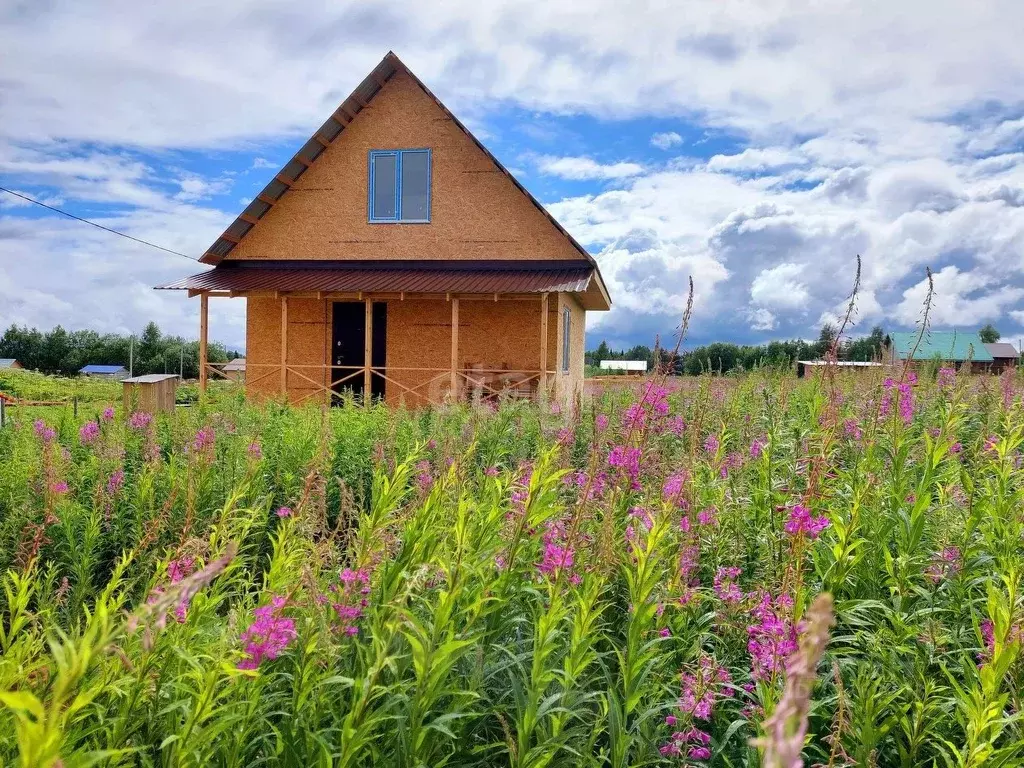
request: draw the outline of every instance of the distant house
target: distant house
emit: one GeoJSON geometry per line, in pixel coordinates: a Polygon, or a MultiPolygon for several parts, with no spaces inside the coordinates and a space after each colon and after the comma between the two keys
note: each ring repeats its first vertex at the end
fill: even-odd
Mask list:
{"type": "Polygon", "coordinates": [[[993,362],[991,368],[993,372],[1001,372],[1009,368],[1014,368],[1018,365],[1019,353],[1012,344],[1004,342],[986,343],[985,345],[986,349],[993,358],[993,362]]]}
{"type": "Polygon", "coordinates": [[[918,340],[918,332],[895,332],[888,335],[885,341],[884,355],[887,362],[896,363],[905,361],[912,356],[912,364],[928,363],[935,361],[957,369],[967,366],[980,370],[988,370],[995,360],[978,333],[954,331],[952,332],[927,332],[918,340]]]}
{"type": "Polygon", "coordinates": [[[234,358],[234,359],[222,365],[221,370],[226,378],[235,381],[244,381],[246,369],[246,358],[234,358]]]}
{"type": "Polygon", "coordinates": [[[648,366],[647,361],[639,360],[603,360],[599,362],[599,368],[603,370],[619,372],[628,375],[641,375],[647,371],[648,366]]]}
{"type": "Polygon", "coordinates": [[[12,358],[0,358],[0,369],[22,369],[23,365],[17,360],[12,358]]]}
{"type": "Polygon", "coordinates": [[[210,297],[240,297],[246,302],[246,394],[252,397],[282,397],[294,402],[339,402],[344,391],[398,405],[421,406],[502,394],[557,399],[567,404],[583,390],[586,312],[610,310],[610,298],[595,260],[394,54],[389,53],[310,137],[200,259],[214,268],[163,287],[200,297],[200,388],[205,389],[210,368],[207,355],[208,305],[210,297]]]}
{"type": "Polygon", "coordinates": [[[79,370],[79,375],[101,378],[106,378],[116,380],[123,380],[129,376],[129,372],[124,366],[118,365],[105,365],[91,364],[85,366],[79,370]]]}

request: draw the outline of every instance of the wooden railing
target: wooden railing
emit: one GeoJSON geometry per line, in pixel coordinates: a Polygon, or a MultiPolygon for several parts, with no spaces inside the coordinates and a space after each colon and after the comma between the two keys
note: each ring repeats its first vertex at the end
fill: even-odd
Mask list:
{"type": "MultiPolygon", "coordinates": [[[[469,400],[475,402],[495,400],[505,397],[536,400],[551,394],[549,390],[555,371],[527,370],[512,370],[505,368],[466,367],[453,371],[449,368],[386,366],[329,366],[321,364],[289,364],[283,367],[279,364],[247,362],[244,379],[237,382],[248,390],[255,389],[267,395],[286,394],[289,389],[310,389],[291,402],[298,404],[317,396],[340,398],[345,389],[356,389],[357,381],[364,392],[374,379],[385,382],[386,400],[393,403],[408,402],[441,405],[447,402],[469,400]],[[255,386],[275,376],[279,380],[272,386],[255,386]],[[298,387],[290,376],[298,377],[302,386],[298,387]]],[[[208,374],[234,381],[228,374],[215,366],[207,364],[208,374]]]]}

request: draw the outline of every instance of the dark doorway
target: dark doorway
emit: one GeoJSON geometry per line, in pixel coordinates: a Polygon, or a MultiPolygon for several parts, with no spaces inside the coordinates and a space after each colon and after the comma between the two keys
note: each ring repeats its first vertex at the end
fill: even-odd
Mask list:
{"type": "MultiPolygon", "coordinates": [[[[339,394],[347,390],[358,396],[364,396],[364,376],[362,371],[357,372],[354,368],[362,368],[365,363],[365,343],[366,315],[364,302],[334,302],[332,322],[332,367],[332,383],[340,379],[346,380],[332,385],[332,389],[339,394]]],[[[386,364],[387,307],[386,302],[373,302],[372,307],[372,318],[371,366],[382,369],[386,364]]],[[[374,372],[371,377],[371,397],[384,398],[386,381],[380,373],[374,372]]],[[[338,402],[339,398],[331,398],[334,403],[338,402]]]]}

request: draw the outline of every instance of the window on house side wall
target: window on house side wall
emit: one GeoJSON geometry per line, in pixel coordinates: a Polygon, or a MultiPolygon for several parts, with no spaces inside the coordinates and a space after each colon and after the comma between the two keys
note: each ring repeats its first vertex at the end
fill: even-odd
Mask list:
{"type": "Polygon", "coordinates": [[[562,373],[568,373],[570,369],[570,351],[571,347],[570,340],[570,322],[571,324],[570,309],[565,306],[562,311],[562,331],[563,335],[562,344],[562,373]]]}
{"type": "Polygon", "coordinates": [[[369,155],[369,181],[368,218],[371,223],[430,223],[431,185],[431,151],[427,149],[409,150],[372,150],[369,155]]]}

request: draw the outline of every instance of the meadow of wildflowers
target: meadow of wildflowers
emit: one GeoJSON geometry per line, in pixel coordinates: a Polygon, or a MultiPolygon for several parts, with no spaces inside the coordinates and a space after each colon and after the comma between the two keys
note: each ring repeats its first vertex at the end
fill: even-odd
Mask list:
{"type": "Polygon", "coordinates": [[[496,409],[463,407],[415,413],[374,408],[299,409],[223,395],[166,417],[116,412],[103,404],[25,411],[0,436],[0,765],[625,766],[1007,766],[1024,764],[1021,699],[1022,448],[1024,407],[1014,378],[898,371],[804,381],[759,373],[736,379],[646,380],[569,411],[509,402],[496,409]]]}

